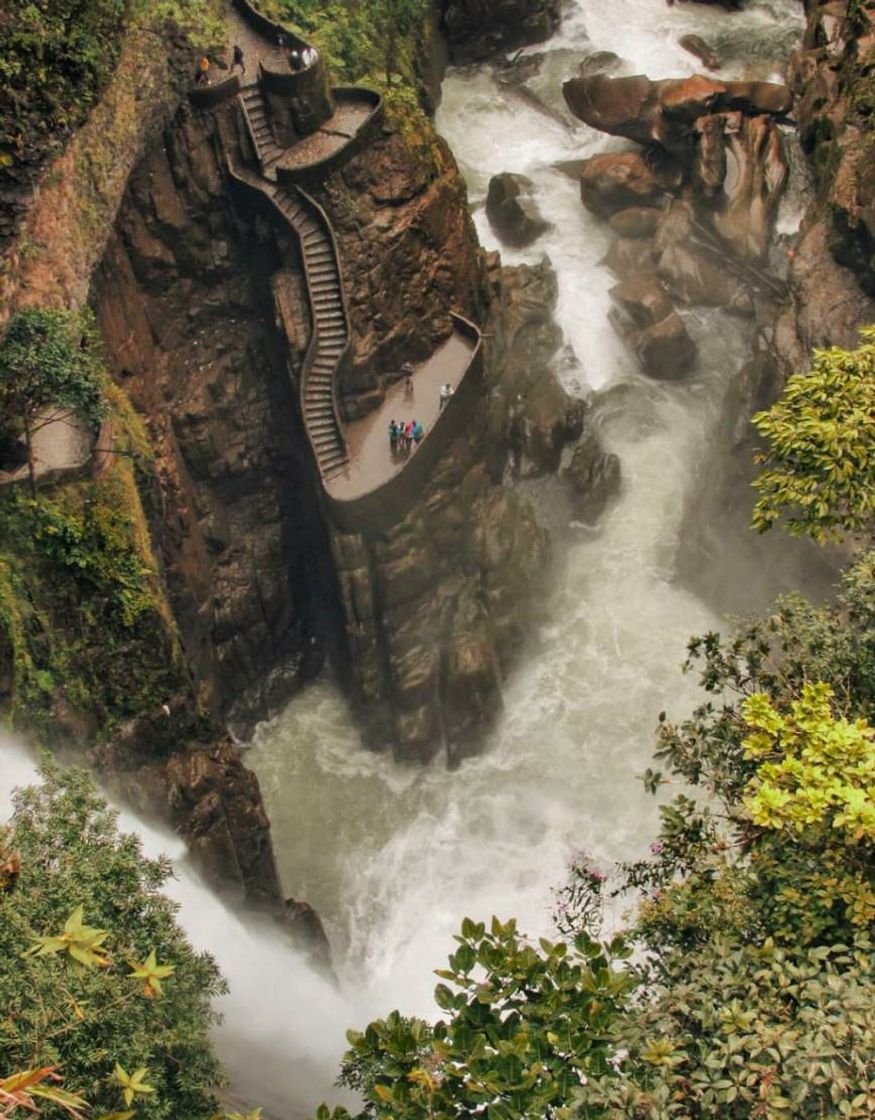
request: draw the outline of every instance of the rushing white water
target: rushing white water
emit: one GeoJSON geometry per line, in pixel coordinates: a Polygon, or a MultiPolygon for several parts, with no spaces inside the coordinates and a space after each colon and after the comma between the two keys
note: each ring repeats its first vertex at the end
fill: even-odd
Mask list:
{"type": "Polygon", "coordinates": [[[448,75],[438,123],[460,162],[484,245],[499,247],[480,209],[490,175],[507,170],[526,173],[534,182],[540,207],[555,228],[526,252],[502,251],[507,263],[549,255],[559,279],[558,317],[567,342],[560,369],[569,387],[625,384],[604,415],[602,438],[622,459],[623,493],[595,528],[575,525],[558,566],[537,647],[507,685],[504,716],[484,753],[450,774],[438,763],[424,770],[399,768],[389,758],[364,753],[337,689],[325,681],[304,692],[281,717],[259,727],[248,760],[262,779],[287,890],[314,903],[329,928],[343,985],[370,1011],[431,1012],[432,968],[442,964],[462,916],[516,915],[531,933],[549,932],[550,885],[560,880],[570,848],[583,845],[605,862],[639,851],[653,830],[655,809],[634,778],[649,764],[656,714],[663,708],[683,716],[699,693],[678,671],[688,636],[721,625],[720,619],[672,578],[684,512],[713,446],[727,387],[749,353],[744,327],[717,312],[686,314],[701,350],[697,376],[682,384],[660,384],[640,377],[606,321],[610,275],[598,263],[607,246],[604,228],[582,209],[577,184],[552,165],[617,144],[562,115],[561,83],[594,50],[613,50],[625,59],[625,72],[645,71],[653,77],[694,73],[698,64],[676,41],[691,30],[709,37],[731,61],[726,74],[771,78],[799,34],[801,10],[793,0],[754,3],[742,14],[665,3],[661,0],[579,0],[568,7],[562,31],[552,42],[528,51],[545,55],[532,89],[549,105],[546,113],[511,91],[487,65],[448,75]]]}
{"type": "MultiPolygon", "coordinates": [[[[607,246],[604,230],[581,206],[577,184],[552,165],[584,157],[615,143],[570,120],[564,125],[501,85],[487,66],[452,73],[446,81],[438,124],[460,160],[484,245],[498,247],[480,208],[490,175],[500,171],[524,172],[534,180],[539,203],[555,229],[524,253],[502,252],[507,264],[549,255],[559,280],[558,318],[567,342],[560,369],[569,387],[624,386],[603,409],[602,437],[622,461],[623,492],[595,527],[572,525],[558,559],[543,625],[530,655],[506,686],[504,713],[484,753],[450,774],[440,765],[409,769],[363,750],[341,696],[328,680],[312,686],[280,717],[259,727],[247,759],[262,779],[286,890],[318,908],[333,943],[343,996],[311,974],[274,931],[246,926],[205,890],[182,864],[173,889],[192,939],[215,954],[231,984],[219,1045],[239,1085],[263,1101],[269,1086],[279,1099],[312,1106],[324,1095],[331,1068],[344,1045],[343,1029],[393,1008],[431,1014],[432,968],[442,965],[462,917],[516,916],[532,934],[550,933],[550,885],[560,881],[571,849],[583,846],[603,863],[639,852],[652,833],[656,810],[634,778],[649,764],[657,712],[682,716],[699,696],[693,681],[678,672],[688,636],[723,624],[707,606],[673,577],[683,518],[713,448],[726,390],[748,353],[744,327],[716,312],[686,315],[701,352],[697,375],[682,384],[662,384],[640,377],[606,320],[611,277],[598,263],[607,246]]],[[[556,39],[529,52],[546,54],[532,89],[561,115],[560,83],[594,50],[613,50],[626,61],[625,70],[659,77],[692,73],[699,65],[676,42],[687,31],[701,34],[723,51],[730,74],[769,78],[799,34],[801,6],[793,0],[758,0],[740,14],[653,0],[575,0],[556,39]]],[[[27,775],[30,764],[1,745],[0,818],[7,786],[27,775]]],[[[137,825],[150,850],[176,844],[137,825]]],[[[792,229],[800,208],[795,198],[782,215],[782,229],[792,229]]]]}
{"type": "MultiPolygon", "coordinates": [[[[321,1098],[338,1095],[333,1087],[337,1055],[342,1051],[344,1032],[357,1009],[345,1002],[337,989],[311,970],[291,947],[287,938],[268,922],[244,921],[209,890],[188,864],[184,842],[122,809],[119,827],[139,835],[147,856],[168,855],[174,862],[175,874],[164,890],[179,906],[179,918],[195,947],[212,953],[229,985],[229,992],[215,1004],[225,1018],[216,1032],[216,1046],[237,1090],[262,1103],[304,1117],[321,1098]]],[[[36,767],[28,752],[0,733],[0,823],[10,818],[12,789],[37,782],[36,767]]]]}

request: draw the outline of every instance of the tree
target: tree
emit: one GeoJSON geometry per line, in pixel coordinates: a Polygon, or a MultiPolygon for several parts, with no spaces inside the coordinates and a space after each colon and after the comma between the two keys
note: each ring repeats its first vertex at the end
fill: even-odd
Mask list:
{"type": "Polygon", "coordinates": [[[607,879],[583,852],[573,857],[568,885],[558,891],[556,923],[564,940],[530,945],[512,923],[494,923],[491,933],[467,920],[435,996],[444,1016],[434,1026],[391,1015],[351,1037],[340,1081],[363,1092],[367,1120],[521,1120],[533,1117],[615,1120],[835,1120],[875,1118],[875,951],[875,823],[873,819],[873,658],[875,654],[875,557],[869,555],[848,574],[836,606],[814,607],[795,596],[780,602],[768,618],[748,620],[726,643],[715,633],[691,640],[688,668],[698,668],[708,699],[678,725],[660,716],[657,762],[644,778],[651,793],[676,782],[686,791],[661,808],[661,827],[647,858],[619,866],[607,879]],[[605,892],[616,898],[634,892],[636,909],[621,941],[607,947],[593,940],[605,892]]]}
{"type": "Polygon", "coordinates": [[[398,56],[399,44],[420,26],[424,18],[425,8],[423,0],[373,0],[372,18],[381,35],[386,86],[391,87],[394,74],[399,73],[399,63],[398,56]]]}
{"type": "Polygon", "coordinates": [[[52,411],[58,407],[66,409],[66,417],[76,415],[87,423],[96,425],[105,413],[101,387],[101,370],[95,335],[88,316],[77,312],[31,308],[16,314],[12,319],[0,347],[0,411],[17,422],[25,439],[31,491],[35,495],[35,473],[32,439],[39,429],[58,417],[52,411]]]}
{"type": "MultiPolygon", "coordinates": [[[[168,863],[145,858],[136,837],[117,832],[117,814],[107,806],[85,771],[64,771],[46,761],[42,771],[43,785],[16,792],[13,818],[0,835],[0,867],[10,866],[0,884],[0,1079],[48,1069],[64,1076],[64,1090],[87,1101],[95,1117],[133,1108],[138,1120],[206,1120],[217,1112],[213,1094],[221,1077],[210,1043],[209,1032],[216,1019],[210,998],[224,989],[213,960],[193,950],[175,919],[175,906],[160,891],[171,870],[168,863]]],[[[40,1113],[49,1120],[60,1120],[64,1106],[42,1096],[40,1113]]]]}
{"type": "MultiPolygon", "coordinates": [[[[361,1092],[366,1102],[359,1120],[456,1120],[481,1115],[492,1120],[553,1117],[567,1104],[583,1080],[606,1074],[618,1014],[637,983],[634,969],[617,970],[615,963],[629,957],[629,950],[619,937],[608,947],[579,932],[572,944],[541,939],[536,947],[518,932],[513,919],[503,923],[493,917],[490,928],[465,918],[447,969],[436,972],[445,982],[435,988],[435,1001],[445,1016],[432,1025],[392,1013],[385,1019],[371,1023],[363,1033],[350,1032],[351,1048],[342,1067],[341,1082],[361,1092]]],[[[332,1120],[348,1120],[346,1110],[337,1108],[332,1120]]],[[[323,1105],[319,1120],[330,1120],[328,1111],[323,1105]]]]}
{"type": "Polygon", "coordinates": [[[845,532],[871,532],[875,510],[875,326],[861,330],[861,345],[851,352],[836,348],[815,351],[811,372],[791,376],[780,399],[771,408],[752,417],[759,434],[770,439],[771,448],[756,460],[766,468],[753,483],[759,494],[753,513],[753,527],[762,533],[784,516],[793,535],[809,535],[819,542],[839,538],[845,532]]]}

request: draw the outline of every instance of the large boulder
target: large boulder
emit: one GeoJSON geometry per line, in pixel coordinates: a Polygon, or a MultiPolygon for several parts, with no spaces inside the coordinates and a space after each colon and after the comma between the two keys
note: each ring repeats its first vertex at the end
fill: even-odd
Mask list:
{"type": "Polygon", "coordinates": [[[657,144],[686,164],[691,156],[695,138],[694,125],[698,118],[723,111],[736,110],[751,116],[763,114],[785,115],[792,107],[792,94],[786,86],[767,82],[725,82],[699,75],[687,78],[652,81],[643,75],[613,78],[603,73],[570,80],[563,84],[563,94],[571,112],[593,128],[646,145],[657,144]]]}
{"type": "Polygon", "coordinates": [[[656,275],[643,273],[622,281],[611,289],[610,293],[615,305],[610,314],[611,322],[636,355],[643,369],[649,376],[663,380],[679,379],[689,372],[695,363],[696,348],[670,298],[656,275]]]}
{"type": "Polygon", "coordinates": [[[652,207],[629,207],[612,215],[609,220],[609,225],[619,236],[625,238],[638,239],[650,237],[655,231],[663,214],[662,210],[652,207]]]}
{"type": "Polygon", "coordinates": [[[699,36],[694,34],[687,34],[680,38],[679,45],[689,53],[700,60],[705,67],[710,70],[718,70],[721,65],[720,59],[716,51],[703,39],[699,36]]]}
{"type": "Polygon", "coordinates": [[[749,118],[738,112],[727,112],[700,120],[697,124],[700,140],[692,170],[693,186],[700,200],[706,203],[714,229],[739,257],[757,263],[765,257],[772,232],[779,202],[787,182],[789,170],[780,133],[771,120],[764,116],[749,118]]]}
{"type": "Polygon", "coordinates": [[[630,207],[656,207],[680,184],[680,177],[673,170],[667,173],[653,170],[641,154],[634,152],[600,154],[585,161],[580,180],[582,201],[587,208],[598,215],[605,218],[630,207]]]}
{"type": "Polygon", "coordinates": [[[438,7],[441,17],[441,26],[448,43],[452,60],[457,63],[476,61],[501,51],[545,40],[552,35],[559,23],[560,7],[558,0],[439,0],[438,7]]]}
{"type": "Polygon", "coordinates": [[[621,479],[621,467],[619,458],[616,454],[605,451],[597,435],[592,430],[587,430],[574,450],[569,466],[563,471],[563,477],[570,482],[578,496],[578,509],[581,515],[593,518],[600,514],[611,497],[619,490],[621,479]]]}
{"type": "Polygon", "coordinates": [[[703,240],[704,230],[696,223],[691,204],[678,200],[663,216],[652,244],[658,275],[668,287],[673,297],[687,304],[718,306],[740,315],[753,315],[754,307],[750,293],[714,245],[703,240]]]}
{"type": "Polygon", "coordinates": [[[526,247],[553,226],[543,218],[532,196],[534,184],[527,176],[506,172],[494,176],[490,180],[486,202],[486,214],[493,229],[502,241],[513,247],[526,247]]]}

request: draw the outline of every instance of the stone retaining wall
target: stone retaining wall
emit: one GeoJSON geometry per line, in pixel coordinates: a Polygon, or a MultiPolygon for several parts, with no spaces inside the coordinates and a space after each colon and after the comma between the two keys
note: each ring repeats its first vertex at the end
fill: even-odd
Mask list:
{"type": "Polygon", "coordinates": [[[456,389],[419,446],[401,470],[375,489],[357,498],[345,501],[334,498],[326,487],[325,498],[330,515],[337,527],[346,532],[360,532],[366,534],[383,531],[402,519],[422,496],[423,492],[439,461],[453,441],[467,424],[477,401],[482,396],[484,365],[482,339],[479,329],[474,323],[454,313],[452,317],[455,328],[476,343],[468,364],[456,389]]]}

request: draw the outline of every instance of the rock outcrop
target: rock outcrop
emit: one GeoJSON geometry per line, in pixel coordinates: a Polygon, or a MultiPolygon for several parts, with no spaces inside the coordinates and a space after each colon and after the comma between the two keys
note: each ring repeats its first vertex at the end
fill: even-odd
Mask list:
{"type": "Polygon", "coordinates": [[[439,0],[441,26],[449,45],[452,59],[457,63],[467,63],[488,57],[496,52],[515,48],[547,39],[556,29],[560,16],[559,0],[439,0]]]}
{"type": "Polygon", "coordinates": [[[492,177],[489,184],[486,202],[486,213],[492,228],[505,244],[515,247],[523,247],[529,245],[550,228],[552,224],[544,219],[532,194],[534,185],[531,179],[522,175],[506,172],[492,177]]]}
{"type": "Polygon", "coordinates": [[[699,75],[688,78],[653,81],[643,75],[614,78],[604,74],[597,74],[589,77],[571,79],[563,84],[563,93],[571,112],[593,128],[643,144],[656,144],[687,165],[695,148],[695,132],[698,120],[716,114],[736,111],[748,116],[788,114],[792,104],[792,94],[786,86],[764,82],[725,82],[699,75]]]}
{"type": "Polygon", "coordinates": [[[854,273],[868,295],[875,296],[875,143],[871,128],[872,86],[871,67],[875,52],[875,4],[870,0],[852,7],[844,2],[810,3],[808,21],[802,49],[792,58],[788,80],[796,95],[799,136],[804,150],[811,156],[824,221],[827,225],[829,250],[836,260],[854,273]]]}

